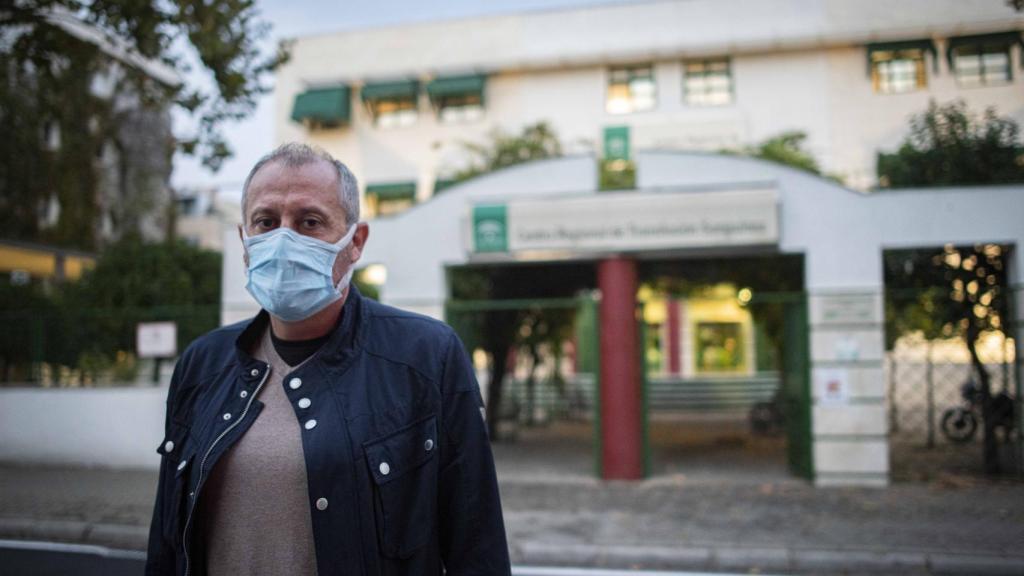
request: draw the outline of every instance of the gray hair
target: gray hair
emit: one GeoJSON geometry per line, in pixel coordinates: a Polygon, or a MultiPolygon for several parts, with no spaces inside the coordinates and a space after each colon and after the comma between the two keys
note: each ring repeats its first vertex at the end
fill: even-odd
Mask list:
{"type": "Polygon", "coordinates": [[[337,176],[339,200],[346,215],[346,226],[350,226],[359,221],[359,196],[357,180],[348,167],[321,148],[303,143],[291,142],[282,145],[258,160],[249,173],[243,185],[241,204],[243,219],[245,215],[248,189],[251,181],[256,173],[265,165],[272,162],[282,162],[288,167],[298,167],[321,161],[327,162],[335,168],[337,176]]]}

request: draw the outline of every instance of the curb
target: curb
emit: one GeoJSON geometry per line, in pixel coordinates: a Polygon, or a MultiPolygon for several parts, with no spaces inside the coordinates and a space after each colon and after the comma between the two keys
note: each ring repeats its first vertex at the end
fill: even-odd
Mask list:
{"type": "Polygon", "coordinates": [[[814,549],[777,547],[711,547],[601,546],[586,544],[554,544],[535,542],[523,542],[513,548],[515,563],[521,565],[542,565],[626,569],[748,572],[752,573],[829,574],[924,574],[943,575],[962,574],[999,576],[1024,574],[1024,556],[969,553],[814,549]]]}
{"type": "Polygon", "coordinates": [[[119,524],[89,522],[73,520],[40,520],[25,518],[0,518],[0,539],[64,542],[95,545],[126,550],[146,550],[148,541],[148,527],[119,524]]]}

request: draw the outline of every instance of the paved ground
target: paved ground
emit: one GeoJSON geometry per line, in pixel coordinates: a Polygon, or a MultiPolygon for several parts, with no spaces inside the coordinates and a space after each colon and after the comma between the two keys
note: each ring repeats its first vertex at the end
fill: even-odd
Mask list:
{"type": "MultiPolygon", "coordinates": [[[[559,432],[559,440],[523,432],[516,443],[494,446],[513,561],[520,566],[573,566],[796,574],[1024,574],[1024,484],[990,482],[952,475],[930,483],[899,483],[885,489],[817,488],[786,476],[781,444],[767,440],[741,443],[719,437],[714,449],[697,449],[675,442],[673,452],[654,450],[653,478],[639,483],[603,483],[593,479],[587,430],[559,432]]],[[[86,543],[128,549],[143,550],[156,482],[155,472],[0,466],[0,538],[86,543]]]]}

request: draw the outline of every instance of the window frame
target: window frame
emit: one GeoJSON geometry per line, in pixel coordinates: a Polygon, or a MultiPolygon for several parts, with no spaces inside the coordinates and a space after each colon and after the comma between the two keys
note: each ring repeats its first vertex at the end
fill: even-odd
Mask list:
{"type": "Polygon", "coordinates": [[[641,64],[619,65],[606,68],[605,112],[609,114],[618,115],[632,114],[652,111],[656,109],[658,104],[657,91],[657,82],[654,63],[641,64]],[[650,78],[651,92],[648,105],[642,108],[636,106],[637,96],[632,85],[634,81],[643,77],[635,73],[639,70],[645,70],[650,71],[645,76],[650,78]],[[613,100],[612,95],[614,86],[625,86],[628,97],[625,101],[629,103],[629,109],[617,110],[612,107],[613,100]],[[613,78],[618,73],[626,73],[625,82],[614,82],[613,78]]]}
{"type": "Polygon", "coordinates": [[[728,56],[723,57],[683,60],[683,75],[682,96],[683,102],[686,106],[701,107],[713,107],[728,106],[735,103],[735,86],[732,67],[732,59],[728,56]],[[689,89],[689,80],[694,77],[706,82],[710,78],[715,77],[709,68],[710,65],[724,63],[724,75],[727,81],[726,96],[726,101],[722,102],[711,101],[706,98],[719,93],[708,89],[707,82],[703,91],[699,93],[706,101],[691,100],[691,96],[698,94],[689,89]],[[698,74],[691,74],[690,66],[699,65],[704,69],[698,74]]]}

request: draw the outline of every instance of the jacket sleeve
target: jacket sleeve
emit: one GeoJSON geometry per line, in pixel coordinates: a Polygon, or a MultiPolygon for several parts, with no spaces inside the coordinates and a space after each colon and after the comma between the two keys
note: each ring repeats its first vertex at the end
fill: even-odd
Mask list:
{"type": "Polygon", "coordinates": [[[443,424],[447,441],[442,456],[439,483],[439,519],[441,556],[448,576],[479,575],[498,576],[511,574],[507,542],[493,457],[484,418],[484,404],[471,362],[459,338],[452,332],[447,352],[442,380],[443,408],[443,424]]]}
{"type": "Polygon", "coordinates": [[[174,574],[176,564],[174,544],[164,537],[164,512],[167,507],[166,500],[171,497],[169,493],[173,486],[174,463],[170,461],[175,451],[167,452],[164,442],[172,436],[172,419],[175,398],[185,371],[186,358],[188,350],[179,358],[174,370],[168,391],[166,403],[163,440],[157,450],[161,457],[157,487],[149,531],[145,569],[145,576],[170,576],[174,574]]]}

